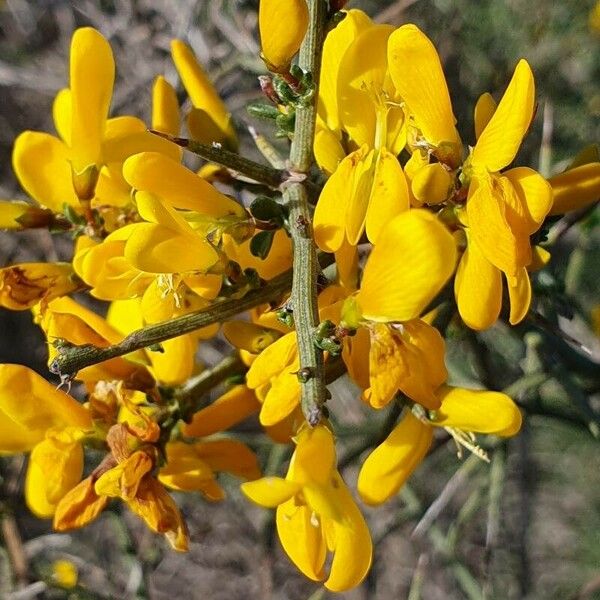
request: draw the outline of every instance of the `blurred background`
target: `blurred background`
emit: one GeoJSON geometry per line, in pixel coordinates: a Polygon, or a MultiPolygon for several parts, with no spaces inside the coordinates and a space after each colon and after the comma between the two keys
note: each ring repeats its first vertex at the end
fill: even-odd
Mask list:
{"type": "MultiPolygon", "coordinates": [[[[373,570],[362,587],[342,596],[349,599],[600,599],[600,460],[598,450],[598,380],[584,388],[552,348],[545,354],[547,379],[521,399],[533,412],[519,438],[491,447],[491,467],[471,456],[457,462],[454,444],[440,437],[431,455],[397,499],[379,510],[365,509],[376,545],[373,570]]],[[[22,503],[24,459],[2,458],[0,462],[0,598],[179,598],[223,600],[240,598],[315,599],[329,596],[294,570],[278,545],[270,515],[243,501],[232,479],[227,502],[213,506],[192,495],[178,497],[191,530],[191,552],[177,556],[116,502],[90,527],[71,534],[53,534],[48,523],[33,518],[22,503]],[[66,591],[55,584],[58,560],[67,560],[78,570],[78,586],[66,591]]],[[[26,128],[53,132],[50,110],[55,93],[68,82],[68,50],[73,29],[92,24],[110,40],[117,62],[117,80],[111,114],[134,114],[149,120],[151,83],[158,73],[179,84],[168,52],[171,38],[182,38],[193,47],[236,119],[244,154],[257,156],[246,127],[250,123],[269,136],[269,124],[251,121],[243,106],[261,97],[256,77],[265,71],[258,57],[256,1],[230,0],[38,0],[0,0],[0,198],[24,198],[10,168],[13,139],[26,128]]],[[[365,9],[376,21],[396,24],[415,22],[432,38],[442,56],[463,141],[474,143],[472,111],[478,96],[488,90],[499,98],[519,57],[527,57],[536,75],[538,109],[535,121],[517,161],[549,175],[562,170],[582,147],[600,140],[600,27],[589,20],[594,0],[399,0],[350,0],[348,7],[365,9]]],[[[560,328],[589,347],[588,371],[600,364],[598,339],[590,333],[594,310],[600,303],[600,233],[598,208],[582,222],[561,232],[548,273],[536,281],[540,299],[567,304],[575,318],[552,315],[560,328]]],[[[479,336],[456,327],[448,330],[448,362],[454,382],[504,389],[532,366],[541,338],[528,326],[510,330],[500,325],[479,336]]],[[[0,312],[0,361],[27,364],[47,376],[45,343],[28,313],[0,312]]],[[[364,435],[364,414],[354,390],[343,378],[332,387],[339,422],[340,453],[346,479],[354,483],[364,435]]],[[[0,267],[22,261],[70,259],[70,242],[40,231],[0,234],[0,267]]],[[[264,462],[277,457],[264,446],[258,449],[264,462]]],[[[205,350],[205,361],[214,363],[218,349],[205,350]]],[[[375,427],[386,419],[383,413],[374,420],[375,427]]]]}

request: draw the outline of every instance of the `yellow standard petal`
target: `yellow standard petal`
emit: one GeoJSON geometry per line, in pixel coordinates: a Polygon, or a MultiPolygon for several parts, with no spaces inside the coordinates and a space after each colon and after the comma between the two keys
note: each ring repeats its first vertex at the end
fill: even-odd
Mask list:
{"type": "Polygon", "coordinates": [[[512,78],[496,110],[477,141],[470,158],[473,166],[484,167],[491,172],[498,172],[512,162],[530,125],[533,116],[535,97],[535,85],[532,71],[526,60],[521,59],[516,67],[512,78]]]}
{"type": "Polygon", "coordinates": [[[442,405],[431,425],[456,428],[465,431],[477,433],[492,434],[506,437],[515,435],[521,427],[522,419],[520,410],[510,397],[505,394],[498,392],[446,387],[439,394],[442,405]]]}
{"type": "Polygon", "coordinates": [[[70,83],[72,107],[71,140],[71,156],[74,173],[78,175],[93,165],[99,169],[102,162],[101,147],[110,105],[114,80],[115,66],[111,48],[105,38],[96,30],[90,27],[79,28],[74,34],[71,42],[70,65],[70,83]]]}
{"type": "Polygon", "coordinates": [[[427,452],[432,440],[432,428],[418,420],[411,412],[407,412],[400,422],[382,444],[377,447],[366,459],[359,473],[357,487],[359,494],[365,503],[372,505],[377,505],[383,503],[396,494],[422,460],[427,452]]]}
{"type": "Polygon", "coordinates": [[[454,270],[456,259],[456,249],[454,239],[442,223],[432,214],[423,210],[414,209],[403,213],[393,219],[382,231],[365,267],[361,287],[357,299],[364,318],[374,321],[406,321],[418,317],[447,281],[454,270]]]}
{"type": "Polygon", "coordinates": [[[434,153],[439,159],[452,167],[458,166],[462,153],[462,145],[455,126],[456,120],[453,113],[448,89],[438,54],[433,44],[418,27],[412,24],[407,24],[397,29],[390,37],[388,45],[388,53],[389,71],[393,82],[399,94],[405,102],[417,128],[421,133],[426,142],[435,148],[434,153]]]}
{"type": "MultiPolygon", "coordinates": [[[[319,112],[330,130],[337,131],[341,128],[338,106],[339,97],[338,92],[338,76],[341,57],[356,37],[364,30],[372,25],[370,18],[361,10],[353,9],[347,12],[343,20],[332,30],[327,35],[324,43],[319,88],[319,112]]],[[[315,155],[319,154],[315,151],[315,155]]]]}
{"type": "Polygon", "coordinates": [[[270,70],[277,72],[284,72],[288,70],[292,59],[299,49],[308,27],[308,7],[305,0],[260,0],[259,7],[259,29],[261,44],[262,56],[270,70]]]}
{"type": "Polygon", "coordinates": [[[25,131],[19,135],[15,141],[12,157],[13,169],[23,189],[37,202],[57,213],[62,213],[65,203],[76,208],[80,202],[75,194],[71,180],[71,169],[69,163],[69,152],[67,147],[62,141],[55,137],[45,133],[30,131],[25,131]]]}

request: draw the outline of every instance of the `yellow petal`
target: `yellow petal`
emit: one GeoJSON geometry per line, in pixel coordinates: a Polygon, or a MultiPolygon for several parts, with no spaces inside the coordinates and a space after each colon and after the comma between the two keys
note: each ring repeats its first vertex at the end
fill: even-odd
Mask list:
{"type": "Polygon", "coordinates": [[[334,545],[333,549],[334,554],[328,579],[324,583],[326,588],[334,592],[342,592],[353,588],[360,584],[368,572],[371,565],[373,548],[371,538],[368,527],[360,511],[356,505],[348,489],[337,471],[333,477],[333,501],[343,516],[341,520],[334,525],[334,545]]]}
{"type": "Polygon", "coordinates": [[[176,92],[163,76],[158,76],[155,80],[152,91],[152,129],[175,136],[179,134],[180,125],[179,108],[176,92]]]}
{"type": "MultiPolygon", "coordinates": [[[[466,208],[470,233],[485,257],[490,262],[509,276],[514,276],[519,265],[519,248],[517,240],[507,219],[506,211],[505,192],[511,193],[512,186],[502,186],[502,178],[490,178],[486,177],[471,183],[466,208]]],[[[514,202],[521,202],[516,197],[514,202]]],[[[523,264],[527,264],[523,258],[523,264]]],[[[525,242],[529,243],[528,237],[525,242]]]]}
{"type": "Polygon", "coordinates": [[[241,216],[245,215],[245,211],[241,205],[217,191],[213,186],[178,162],[156,152],[143,152],[130,157],[123,165],[123,173],[127,181],[133,188],[155,194],[174,207],[191,210],[216,217],[230,215],[241,216]]]}
{"type": "Polygon", "coordinates": [[[550,252],[544,248],[538,245],[537,245],[532,248],[532,260],[531,264],[526,267],[529,272],[535,272],[545,267],[549,262],[551,258],[550,252]]]}
{"type": "Polygon", "coordinates": [[[19,135],[15,141],[12,157],[13,169],[23,189],[35,200],[40,204],[58,213],[62,213],[64,203],[74,207],[79,206],[79,201],[73,189],[71,178],[71,170],[68,160],[68,149],[64,143],[57,138],[45,133],[30,131],[25,131],[19,135]]]}
{"type": "Polygon", "coordinates": [[[222,331],[224,336],[231,344],[237,348],[243,349],[253,354],[258,354],[281,336],[278,331],[264,328],[256,324],[243,321],[229,321],[223,324],[222,331]]]}
{"type": "Polygon", "coordinates": [[[53,103],[52,111],[53,113],[53,119],[56,130],[60,137],[67,146],[69,146],[71,142],[71,129],[72,111],[71,90],[68,88],[64,88],[58,92],[53,103]]]}
{"type": "Polygon", "coordinates": [[[449,93],[439,57],[433,44],[415,25],[409,24],[397,29],[390,37],[388,47],[388,57],[390,74],[397,91],[404,101],[418,128],[427,142],[438,149],[435,153],[441,161],[455,167],[459,165],[462,152],[461,141],[455,126],[456,119],[453,114],[449,93]]]}
{"type": "Polygon", "coordinates": [[[452,183],[452,178],[447,170],[439,162],[426,165],[417,171],[412,179],[411,186],[413,194],[420,205],[425,203],[431,205],[443,202],[448,196],[452,183]]]}
{"type": "Polygon", "coordinates": [[[526,60],[521,59],[516,67],[512,78],[496,110],[480,136],[472,152],[471,161],[473,165],[487,168],[491,172],[497,172],[510,164],[514,159],[531,122],[533,116],[535,97],[535,87],[533,75],[530,67],[526,60]]]}
{"type": "Polygon", "coordinates": [[[156,379],[166,385],[170,386],[183,384],[194,372],[197,343],[193,336],[188,334],[180,336],[161,342],[163,348],[163,352],[150,352],[151,370],[156,379]]]}
{"type": "Polygon", "coordinates": [[[22,263],[0,269],[0,306],[14,310],[25,310],[41,303],[46,303],[55,298],[66,295],[83,287],[76,280],[70,263],[22,263]]]}
{"type": "Polygon", "coordinates": [[[276,513],[276,525],[280,541],[285,551],[296,566],[304,575],[313,580],[320,581],[326,577],[323,569],[327,550],[321,526],[317,518],[309,507],[302,505],[297,505],[293,498],[278,506],[276,513]]]}
{"type": "Polygon", "coordinates": [[[345,157],[345,153],[338,136],[332,130],[326,129],[319,129],[316,134],[313,148],[316,161],[320,168],[324,170],[326,174],[330,175],[335,172],[339,164],[345,157]]]}
{"type": "Polygon", "coordinates": [[[531,301],[532,294],[531,285],[527,269],[523,268],[518,271],[514,282],[507,281],[510,303],[510,312],[509,321],[512,325],[516,325],[524,319],[528,312],[531,301]]]}
{"type": "Polygon", "coordinates": [[[575,167],[550,178],[549,182],[552,187],[554,195],[553,204],[549,214],[552,215],[559,215],[585,206],[600,199],[600,162],[593,162],[575,167]]]}
{"type": "Polygon", "coordinates": [[[494,99],[490,93],[486,92],[478,98],[474,111],[474,120],[476,141],[481,135],[481,134],[491,119],[497,107],[497,105],[494,99]]]}
{"type": "Polygon", "coordinates": [[[291,268],[292,264],[292,246],[290,238],[283,229],[279,229],[275,233],[269,254],[264,260],[253,255],[250,250],[250,239],[238,244],[230,235],[225,234],[222,239],[223,243],[223,250],[230,259],[238,263],[242,269],[251,268],[256,270],[262,279],[269,280],[291,268]]]}
{"type": "Polygon", "coordinates": [[[553,202],[553,190],[550,184],[538,173],[532,169],[525,167],[518,167],[507,171],[503,175],[509,179],[514,189],[521,200],[524,211],[524,230],[530,235],[536,232],[540,227],[551,209],[553,202]]]}
{"type": "Polygon", "coordinates": [[[454,286],[456,300],[460,315],[466,325],[472,329],[479,330],[486,329],[495,323],[500,313],[502,302],[502,283],[501,272],[484,257],[475,241],[471,239],[458,266],[454,286]]]}
{"type": "Polygon", "coordinates": [[[152,477],[145,477],[140,484],[137,496],[128,501],[129,508],[142,519],[150,529],[158,533],[163,533],[171,546],[174,550],[184,552],[188,550],[187,530],[181,514],[175,502],[160,483],[152,477]]]}
{"type": "MultiPolygon", "coordinates": [[[[345,211],[345,220],[346,238],[351,245],[357,245],[365,230],[366,220],[370,197],[373,190],[376,171],[376,165],[375,161],[376,155],[375,150],[370,150],[363,160],[359,160],[354,167],[350,181],[352,185],[351,192],[347,200],[347,207],[345,211]]],[[[339,196],[337,200],[339,202],[341,198],[346,198],[346,196],[339,196]]]]}
{"type": "Polygon", "coordinates": [[[100,167],[102,159],[101,154],[101,146],[112,95],[115,67],[111,48],[105,38],[97,31],[90,27],[77,29],[72,38],[70,58],[70,84],[72,104],[71,145],[72,165],[75,173],[80,173],[92,165],[100,167]]]}
{"type": "Polygon", "coordinates": [[[53,438],[48,438],[40,443],[33,449],[28,467],[25,485],[25,493],[27,504],[31,511],[40,518],[48,518],[52,517],[59,501],[73,488],[79,483],[83,469],[83,451],[79,442],[66,442],[53,438]]]}
{"type": "Polygon", "coordinates": [[[522,417],[519,409],[512,399],[505,394],[498,392],[446,387],[439,393],[442,405],[431,425],[456,428],[464,431],[504,436],[508,437],[516,434],[521,427],[522,417]]]}
{"type": "Polygon", "coordinates": [[[364,502],[370,505],[377,505],[383,503],[396,494],[422,460],[427,452],[432,440],[432,428],[418,420],[411,412],[407,412],[400,422],[382,444],[381,444],[368,456],[360,470],[357,485],[358,492],[364,502]]]}
{"type": "Polygon", "coordinates": [[[389,403],[397,392],[403,379],[407,374],[407,365],[404,355],[402,342],[399,334],[385,324],[375,324],[370,328],[371,340],[369,355],[369,389],[365,392],[364,397],[374,408],[381,408],[389,403]]]}
{"type": "Polygon", "coordinates": [[[321,424],[313,428],[305,427],[299,432],[296,438],[297,447],[289,469],[293,472],[293,480],[303,484],[309,483],[325,486],[330,484],[332,474],[336,464],[336,454],[332,431],[325,425],[321,424]]]}
{"type": "Polygon", "coordinates": [[[88,430],[91,426],[91,420],[88,411],[80,404],[65,393],[57,389],[39,375],[27,367],[11,364],[1,364],[0,369],[0,416],[7,417],[19,425],[27,429],[39,439],[43,437],[46,431],[53,428],[61,429],[70,426],[88,430]]]}
{"type": "Polygon", "coordinates": [[[298,364],[290,365],[287,370],[282,373],[272,380],[271,387],[264,400],[260,413],[260,423],[264,426],[271,426],[281,421],[291,414],[298,405],[300,401],[300,384],[295,373],[298,369],[298,364]]]}
{"type": "Polygon", "coordinates": [[[252,389],[256,389],[269,382],[271,378],[275,377],[283,370],[293,363],[297,356],[296,336],[295,332],[290,332],[277,340],[262,351],[253,363],[248,372],[246,377],[247,385],[252,389]]]}
{"type": "Polygon", "coordinates": [[[269,68],[275,71],[285,72],[289,67],[291,60],[298,51],[308,28],[308,7],[305,0],[259,0],[259,27],[262,55],[269,68]]]}
{"type": "Polygon", "coordinates": [[[58,531],[64,531],[75,528],[85,526],[96,518],[108,503],[109,497],[98,497],[94,489],[94,484],[91,477],[88,477],[68,492],[57,505],[54,517],[53,528],[58,531]]]}
{"type": "Polygon", "coordinates": [[[378,155],[366,217],[366,231],[368,239],[375,245],[384,226],[397,215],[409,209],[409,196],[407,183],[401,166],[396,157],[383,147],[378,155]]]}
{"type": "Polygon", "coordinates": [[[456,258],[456,249],[454,240],[445,227],[432,214],[422,210],[413,209],[397,216],[384,228],[365,266],[361,287],[357,299],[365,319],[376,321],[405,321],[418,317],[443,286],[454,270],[456,258]],[[399,264],[393,257],[403,257],[399,264]]]}
{"type": "MultiPolygon", "coordinates": [[[[194,107],[208,114],[220,133],[219,138],[214,141],[226,142],[232,150],[237,150],[237,139],[230,114],[208,77],[189,46],[182,41],[176,39],[171,42],[171,54],[178,73],[194,107]]],[[[194,135],[195,139],[209,143],[214,140],[204,140],[194,135]]],[[[195,130],[195,134],[200,133],[195,130]]]]}
{"type": "Polygon", "coordinates": [[[242,483],[240,487],[241,491],[253,502],[266,508],[274,508],[287,501],[300,491],[300,484],[278,477],[265,477],[259,480],[242,483]]]}
{"type": "MultiPolygon", "coordinates": [[[[338,131],[341,127],[338,109],[338,73],[341,59],[349,46],[362,31],[372,25],[370,18],[361,10],[353,9],[347,12],[343,20],[327,34],[323,47],[323,52],[319,88],[319,111],[328,128],[333,131],[338,131]]],[[[318,163],[317,151],[314,152],[318,163]]],[[[315,139],[315,147],[318,143],[315,139]]]]}
{"type": "MultiPolygon", "coordinates": [[[[337,86],[339,115],[344,129],[358,145],[366,144],[371,148],[375,143],[377,114],[378,109],[387,113],[387,107],[383,105],[383,91],[386,83],[387,65],[387,56],[386,51],[388,39],[393,30],[391,25],[373,25],[362,30],[345,52],[340,62],[337,86]]],[[[389,96],[386,100],[395,100],[393,87],[389,96]]]]}
{"type": "Polygon", "coordinates": [[[152,273],[182,273],[188,271],[206,271],[218,261],[218,255],[211,245],[199,236],[184,236],[164,226],[152,223],[139,223],[136,227],[125,247],[125,257],[135,268],[152,273]]]}
{"type": "Polygon", "coordinates": [[[243,443],[237,440],[229,439],[220,439],[200,442],[193,445],[194,451],[197,457],[208,464],[215,472],[226,472],[238,477],[251,480],[257,480],[261,475],[257,457],[255,453],[243,443]]]}
{"type": "Polygon", "coordinates": [[[367,147],[363,147],[344,158],[324,186],[317,203],[313,219],[315,240],[320,249],[327,252],[334,252],[340,249],[345,237],[345,226],[346,204],[350,201],[353,191],[353,183],[357,167],[364,158],[368,151],[367,147]]]}

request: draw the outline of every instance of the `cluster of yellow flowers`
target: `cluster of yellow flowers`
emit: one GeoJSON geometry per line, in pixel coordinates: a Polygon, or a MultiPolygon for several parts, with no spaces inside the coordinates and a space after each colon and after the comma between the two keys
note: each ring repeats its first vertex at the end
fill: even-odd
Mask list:
{"type": "MultiPolygon", "coordinates": [[[[360,468],[357,490],[364,503],[378,505],[393,497],[427,454],[436,427],[445,429],[462,445],[483,456],[472,434],[516,435],[521,425],[521,411],[506,394],[447,386],[444,338],[433,325],[441,291],[452,279],[458,313],[468,328],[488,329],[500,316],[506,286],[511,325],[525,319],[531,302],[530,274],[551,259],[547,250],[531,241],[549,217],[590,204],[600,198],[600,161],[591,149],[581,154],[568,170],[548,180],[529,167],[510,167],[536,112],[534,78],[528,63],[521,59],[499,103],[487,92],[476,103],[474,145],[466,150],[458,130],[440,60],[432,42],[413,24],[395,27],[375,24],[360,10],[337,13],[324,42],[317,99],[309,75],[291,64],[309,25],[306,0],[261,0],[259,19],[263,57],[272,75],[263,82],[281,124],[293,122],[295,108],[316,101],[315,160],[327,179],[313,211],[314,242],[322,252],[335,258],[336,276],[319,280],[319,330],[313,333],[328,365],[340,360],[362,393],[361,400],[376,410],[400,401],[405,410],[387,438],[368,455],[360,468]]],[[[211,502],[225,497],[216,475],[225,471],[246,480],[241,490],[255,503],[276,510],[277,531],[286,553],[305,575],[338,592],[360,584],[371,564],[372,546],[367,524],[337,468],[334,431],[326,416],[313,422],[301,409],[301,385],[313,374],[305,372],[298,353],[300,323],[293,325],[293,306],[277,295],[237,320],[225,319],[221,332],[241,356],[239,371],[246,377],[200,410],[186,395],[190,378],[202,368],[194,361],[199,342],[217,336],[219,323],[181,335],[175,332],[160,344],[86,366],[73,375],[86,389],[83,404],[22,365],[0,365],[0,454],[30,452],[25,499],[36,516],[53,519],[58,531],[86,525],[100,513],[111,498],[120,498],[155,531],[163,533],[176,550],[186,550],[189,541],[181,514],[167,490],[198,491],[211,502]],[[225,431],[255,413],[273,440],[296,444],[286,477],[262,477],[255,453],[225,431]],[[84,448],[101,457],[84,478],[84,448]]],[[[196,173],[182,164],[181,116],[175,89],[160,75],[153,84],[151,130],[136,116],[109,116],[115,69],[111,47],[97,30],[82,27],[72,37],[69,86],[56,95],[52,113],[58,136],[27,130],[15,140],[13,168],[31,202],[1,200],[0,227],[14,230],[42,227],[76,238],[72,263],[20,263],[0,270],[0,305],[13,310],[31,309],[48,340],[50,365],[68,348],[109,348],[136,330],[197,312],[216,310],[224,299],[241,299],[292,268],[293,250],[285,205],[271,200],[266,218],[221,191],[237,174],[209,162],[196,173]],[[104,319],[69,296],[77,291],[111,303],[104,319]]],[[[218,152],[235,153],[239,145],[232,118],[188,46],[175,39],[171,56],[193,107],[185,118],[190,138],[218,152]]],[[[305,175],[281,170],[289,181],[302,181],[305,175]]]]}

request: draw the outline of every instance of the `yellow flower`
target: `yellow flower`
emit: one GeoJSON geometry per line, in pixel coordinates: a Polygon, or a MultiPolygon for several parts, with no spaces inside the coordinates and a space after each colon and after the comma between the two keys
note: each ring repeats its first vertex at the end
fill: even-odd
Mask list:
{"type": "Polygon", "coordinates": [[[74,292],[83,287],[82,283],[78,281],[72,267],[69,263],[22,263],[0,269],[0,306],[13,310],[25,310],[41,303],[46,303],[55,298],[74,292]]]}
{"type": "Polygon", "coordinates": [[[120,167],[127,156],[146,150],[156,150],[178,159],[180,151],[175,145],[146,131],[146,125],[139,119],[127,116],[108,119],[114,76],[114,61],[109,44],[97,30],[87,27],[76,30],[72,38],[70,62],[70,87],[57,93],[53,108],[54,122],[60,138],[42,132],[26,131],[16,139],[13,152],[13,168],[24,190],[40,204],[59,214],[65,203],[76,209],[80,200],[86,202],[95,199],[94,205],[108,204],[117,205],[128,202],[128,190],[124,190],[120,167]]]}
{"type": "Polygon", "coordinates": [[[259,28],[261,43],[262,56],[270,71],[286,73],[289,69],[292,58],[298,51],[307,31],[309,14],[306,0],[259,0],[259,28]]]}
{"type": "Polygon", "coordinates": [[[329,34],[325,47],[324,59],[329,65],[333,59],[339,62],[336,82],[330,81],[331,76],[323,75],[325,85],[321,92],[321,129],[315,141],[315,152],[320,162],[333,172],[322,190],[314,215],[315,242],[323,251],[338,252],[346,242],[352,246],[357,245],[364,231],[371,243],[376,243],[382,228],[390,219],[409,208],[409,196],[405,176],[396,156],[406,143],[406,130],[397,92],[389,77],[387,59],[387,43],[393,28],[385,25],[373,25],[360,11],[351,11],[343,22],[329,34]],[[357,148],[346,156],[335,141],[341,131],[346,132],[357,148]]]}
{"type": "Polygon", "coordinates": [[[57,389],[32,370],[20,365],[5,364],[0,366],[0,454],[14,454],[24,452],[31,452],[25,484],[25,497],[30,510],[39,517],[47,518],[53,515],[58,503],[67,492],[77,485],[81,478],[83,469],[83,451],[80,440],[92,431],[92,421],[87,410],[67,394],[57,389]]]}
{"type": "Polygon", "coordinates": [[[518,408],[508,396],[498,392],[471,390],[459,388],[443,387],[438,394],[441,404],[440,408],[429,417],[417,418],[412,412],[408,411],[387,438],[368,456],[360,470],[358,481],[358,491],[361,497],[367,504],[377,505],[386,501],[400,489],[425,456],[432,441],[433,433],[432,427],[442,427],[447,429],[457,442],[479,453],[479,449],[474,443],[474,438],[468,434],[474,432],[508,437],[516,434],[520,429],[522,417],[518,408]]]}
{"type": "Polygon", "coordinates": [[[253,502],[268,508],[277,508],[276,521],[279,537],[283,547],[290,558],[307,577],[316,581],[325,580],[324,586],[331,591],[340,592],[356,587],[367,574],[372,558],[372,543],[366,523],[336,468],[336,456],[333,437],[329,429],[322,424],[313,429],[305,428],[296,437],[296,449],[292,457],[286,478],[266,477],[257,481],[242,484],[242,490],[253,502]],[[333,553],[329,574],[324,571],[328,550],[333,553]]]}
{"type": "Polygon", "coordinates": [[[214,142],[224,144],[233,151],[237,150],[238,142],[231,116],[203,69],[196,59],[191,49],[182,40],[172,40],[171,45],[171,54],[177,70],[184,86],[191,100],[193,107],[187,118],[188,127],[193,139],[203,143],[210,144],[214,142]]]}

